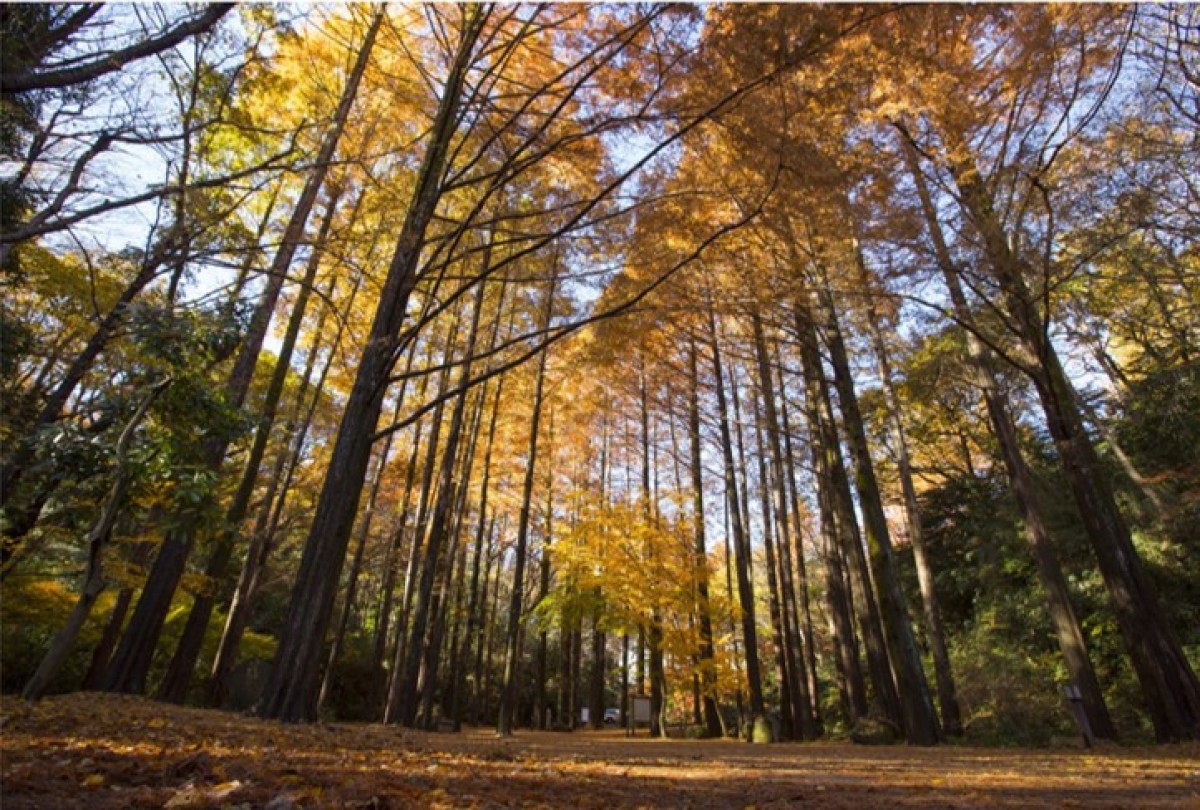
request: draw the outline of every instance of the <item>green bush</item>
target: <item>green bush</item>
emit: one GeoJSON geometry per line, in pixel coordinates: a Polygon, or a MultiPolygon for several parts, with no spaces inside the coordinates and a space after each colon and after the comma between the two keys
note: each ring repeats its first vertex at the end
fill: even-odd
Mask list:
{"type": "Polygon", "coordinates": [[[991,745],[1038,746],[1049,745],[1052,737],[1073,734],[1076,729],[1061,695],[1057,677],[1058,657],[1055,653],[1034,653],[1030,650],[1013,644],[999,628],[982,621],[969,633],[957,639],[950,649],[964,724],[964,741],[970,744],[991,745]]]}

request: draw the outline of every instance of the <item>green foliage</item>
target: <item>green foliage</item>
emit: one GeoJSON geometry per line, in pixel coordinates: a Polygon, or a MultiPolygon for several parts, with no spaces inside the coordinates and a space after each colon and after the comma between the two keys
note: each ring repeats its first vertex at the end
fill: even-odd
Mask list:
{"type": "MultiPolygon", "coordinates": [[[[991,609],[1008,625],[1015,629],[1027,624],[1024,619],[1039,608],[1029,593],[1036,580],[1032,559],[1020,533],[1020,527],[1012,500],[1001,479],[995,476],[963,476],[950,477],[943,486],[925,493],[921,500],[922,517],[931,565],[937,577],[936,587],[947,629],[952,633],[967,632],[983,611],[991,609]]],[[[919,600],[914,575],[909,582],[911,599],[919,600]]]]}
{"type": "Polygon", "coordinates": [[[1052,736],[1073,733],[1072,720],[1060,694],[1055,674],[1057,670],[1057,651],[1040,650],[1031,653],[1012,633],[1013,628],[990,615],[985,615],[965,633],[958,635],[951,646],[951,655],[964,722],[965,741],[972,744],[1029,746],[1049,744],[1052,736]]]}
{"type": "MultiPolygon", "coordinates": [[[[1197,596],[1196,571],[1200,570],[1200,463],[1194,449],[1200,445],[1200,365],[1193,363],[1164,369],[1135,382],[1123,398],[1121,416],[1116,426],[1117,437],[1144,477],[1163,500],[1163,510],[1150,515],[1136,526],[1135,539],[1171,622],[1195,665],[1200,667],[1200,600],[1197,596]]],[[[1134,490],[1129,498],[1142,501],[1143,496],[1134,490]]]]}
{"type": "MultiPolygon", "coordinates": [[[[64,625],[78,597],[74,588],[59,580],[19,578],[4,582],[4,594],[0,604],[0,688],[5,693],[18,692],[33,674],[58,630],[64,625]]],[[[77,688],[90,662],[91,650],[99,638],[112,606],[112,596],[105,594],[97,601],[96,608],[80,634],[80,642],[51,685],[51,692],[77,688]]]]}

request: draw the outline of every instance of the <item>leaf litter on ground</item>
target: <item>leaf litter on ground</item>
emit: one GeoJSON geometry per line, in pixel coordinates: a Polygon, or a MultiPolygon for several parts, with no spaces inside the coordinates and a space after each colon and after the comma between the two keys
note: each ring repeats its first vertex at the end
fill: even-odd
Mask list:
{"type": "Polygon", "coordinates": [[[221,808],[287,810],[298,808],[701,808],[794,807],[855,810],[914,807],[1003,807],[1200,808],[1200,744],[1085,750],[988,749],[961,747],[860,746],[836,742],[755,746],[733,740],[651,740],[643,732],[630,739],[620,731],[528,732],[498,739],[490,728],[465,729],[462,733],[427,733],[376,724],[287,725],[229,712],[183,707],[124,695],[78,694],[48,698],[34,705],[6,697],[0,709],[0,804],[7,810],[31,808],[221,808]]]}

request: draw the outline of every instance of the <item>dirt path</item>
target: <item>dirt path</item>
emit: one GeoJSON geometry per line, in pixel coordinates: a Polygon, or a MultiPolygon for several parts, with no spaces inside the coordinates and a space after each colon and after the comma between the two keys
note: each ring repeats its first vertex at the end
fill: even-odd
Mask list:
{"type": "Polygon", "coordinates": [[[857,810],[904,807],[954,808],[1001,807],[1200,808],[1200,745],[1167,746],[1097,752],[855,746],[831,743],[752,746],[734,741],[660,741],[608,731],[565,734],[522,732],[510,739],[496,739],[490,730],[477,729],[458,734],[425,734],[372,725],[288,726],[225,713],[169,706],[138,698],[88,694],[49,699],[34,707],[6,697],[0,715],[0,804],[6,810],[26,808],[224,807],[239,808],[349,807],[742,808],[794,807],[857,810]]]}

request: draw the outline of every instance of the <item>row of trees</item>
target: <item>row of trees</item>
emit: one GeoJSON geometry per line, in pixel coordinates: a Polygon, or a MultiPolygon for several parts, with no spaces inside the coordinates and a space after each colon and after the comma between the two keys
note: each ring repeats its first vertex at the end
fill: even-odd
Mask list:
{"type": "Polygon", "coordinates": [[[1055,699],[1055,678],[1075,683],[1096,736],[1139,735],[1144,717],[1158,740],[1200,737],[1200,685],[1196,678],[1196,466],[1181,438],[1197,433],[1195,347],[1200,327],[1196,278],[1196,19],[1187,7],[994,7],[352,6],[289,18],[286,8],[43,6],[6,6],[3,31],[4,259],[3,570],[6,689],[94,688],[245,707],[285,721],[315,721],[321,712],[429,727],[439,721],[566,727],[647,691],[655,734],[683,722],[710,736],[735,730],[807,740],[838,727],[929,744],[970,731],[1019,737],[1055,699]],[[1007,668],[1020,694],[1002,695],[996,668],[1007,668]]]}

